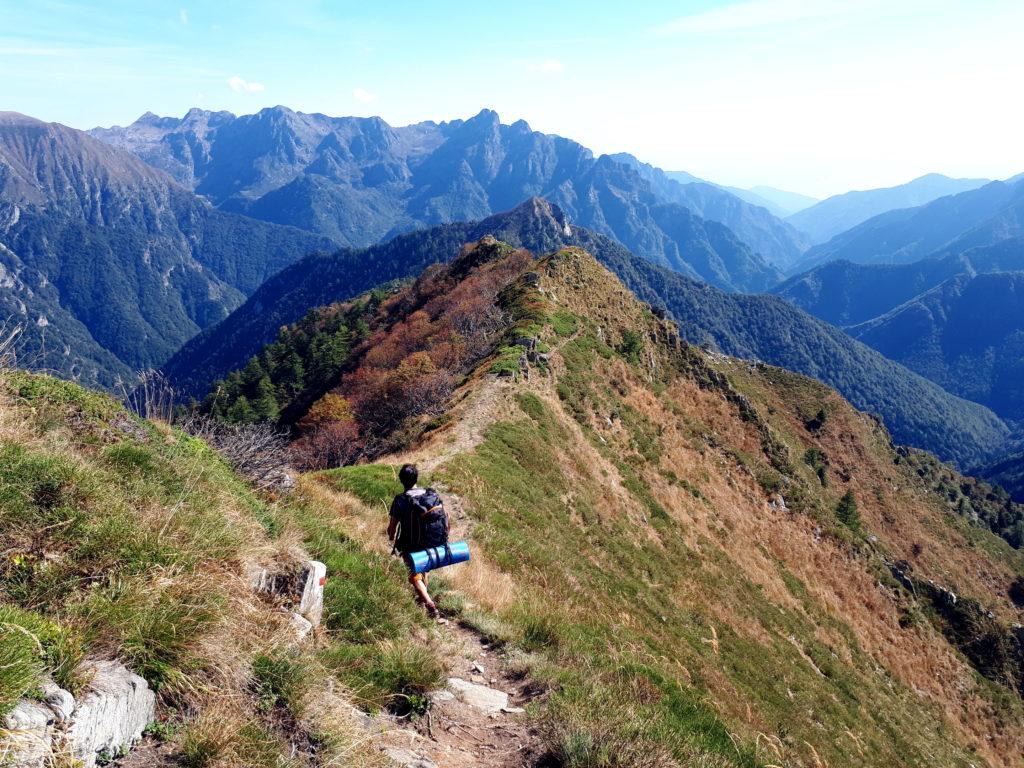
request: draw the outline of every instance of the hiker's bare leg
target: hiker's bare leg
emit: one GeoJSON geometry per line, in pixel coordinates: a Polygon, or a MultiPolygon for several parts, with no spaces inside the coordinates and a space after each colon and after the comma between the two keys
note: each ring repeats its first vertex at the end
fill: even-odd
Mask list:
{"type": "Polygon", "coordinates": [[[429,612],[434,613],[437,611],[436,606],[429,594],[427,586],[426,579],[423,574],[415,574],[409,578],[415,590],[429,612]]]}

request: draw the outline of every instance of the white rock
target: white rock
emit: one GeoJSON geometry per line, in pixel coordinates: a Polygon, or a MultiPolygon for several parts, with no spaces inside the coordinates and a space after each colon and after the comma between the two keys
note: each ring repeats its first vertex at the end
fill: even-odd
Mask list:
{"type": "Polygon", "coordinates": [[[398,747],[389,747],[384,750],[385,754],[393,761],[398,764],[407,768],[437,768],[436,764],[429,760],[410,750],[398,747]]]}
{"type": "Polygon", "coordinates": [[[428,697],[432,704],[436,704],[455,700],[455,694],[446,689],[441,689],[436,691],[431,692],[428,697]]]}
{"type": "Polygon", "coordinates": [[[83,768],[94,768],[98,752],[114,753],[129,747],[141,738],[143,729],[154,720],[156,697],[143,678],[131,672],[118,662],[103,661],[90,664],[92,679],[87,690],[79,699],[66,734],[68,746],[74,757],[82,762],[83,768]]]}
{"type": "Polygon", "coordinates": [[[296,638],[299,643],[303,642],[309,635],[313,628],[313,624],[303,616],[297,613],[290,613],[290,624],[296,638]]]}
{"type": "Polygon", "coordinates": [[[501,691],[458,678],[453,677],[448,679],[448,686],[459,700],[485,713],[496,713],[508,706],[509,700],[508,695],[501,691]]]}
{"type": "Polygon", "coordinates": [[[298,612],[315,626],[319,626],[323,611],[323,596],[327,569],[324,563],[317,561],[309,561],[306,566],[306,580],[298,612]]]}
{"type": "Polygon", "coordinates": [[[64,723],[70,720],[77,704],[71,693],[61,688],[52,681],[46,681],[41,685],[43,699],[53,714],[57,723],[64,723]]]}
{"type": "Polygon", "coordinates": [[[48,707],[38,701],[22,700],[4,717],[2,725],[6,733],[0,745],[0,764],[15,766],[42,766],[47,764],[52,753],[52,744],[54,715],[48,707]]]}

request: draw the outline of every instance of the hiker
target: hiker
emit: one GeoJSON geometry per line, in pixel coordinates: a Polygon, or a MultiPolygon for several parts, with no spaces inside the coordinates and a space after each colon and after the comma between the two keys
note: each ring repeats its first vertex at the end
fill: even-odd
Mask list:
{"type": "Polygon", "coordinates": [[[431,618],[440,618],[440,614],[428,591],[426,574],[414,571],[409,555],[432,547],[443,546],[448,544],[449,522],[448,515],[438,494],[431,488],[417,487],[418,471],[416,465],[406,464],[399,470],[399,479],[405,491],[395,496],[390,509],[390,517],[387,533],[389,540],[394,542],[393,551],[403,556],[410,571],[409,580],[415,590],[417,599],[422,602],[431,618]]]}

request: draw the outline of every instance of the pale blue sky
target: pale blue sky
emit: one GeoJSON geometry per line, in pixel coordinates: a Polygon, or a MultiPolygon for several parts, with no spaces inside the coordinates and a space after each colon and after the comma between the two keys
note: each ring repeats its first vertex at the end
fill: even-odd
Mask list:
{"type": "Polygon", "coordinates": [[[350,2],[234,2],[55,2],[0,0],[0,107],[83,128],[130,122],[145,111],[179,116],[192,106],[246,113],[277,104],[335,115],[380,115],[393,124],[471,116],[485,106],[496,109],[506,123],[522,117],[538,130],[566,135],[600,152],[627,151],[667,169],[683,170],[727,184],[769,184],[820,196],[853,189],[896,184],[932,170],[958,176],[1005,177],[1024,171],[1021,131],[1024,124],[1024,3],[1020,0],[765,0],[613,3],[522,0],[507,3],[402,1],[350,2]]]}

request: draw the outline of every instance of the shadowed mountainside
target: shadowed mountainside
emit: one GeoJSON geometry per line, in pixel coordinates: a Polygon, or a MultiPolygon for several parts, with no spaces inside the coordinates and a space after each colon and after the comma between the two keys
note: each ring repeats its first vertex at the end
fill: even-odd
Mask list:
{"type": "Polygon", "coordinates": [[[325,238],[219,211],[132,155],[60,124],[45,123],[14,113],[0,113],[0,306],[11,323],[21,325],[20,356],[22,363],[109,387],[139,368],[159,365],[196,332],[224,318],[267,277],[307,253],[331,245],[325,238]]]}

